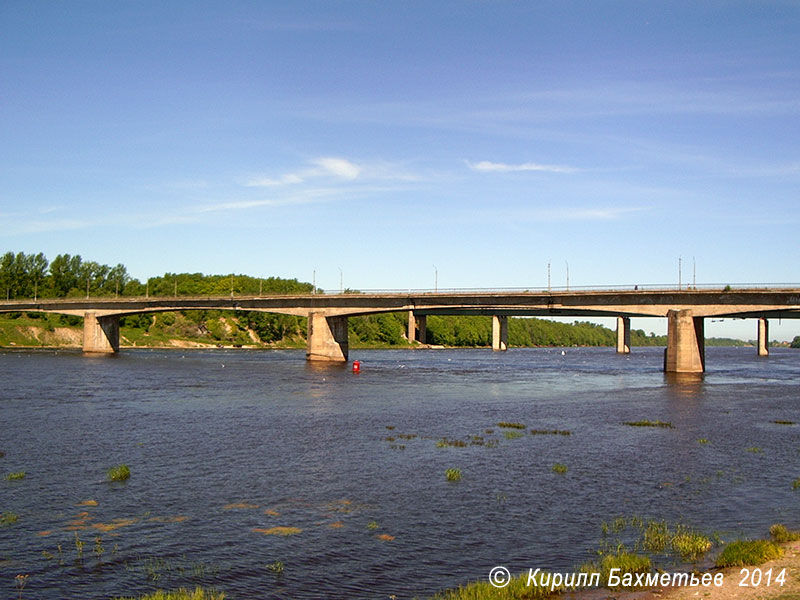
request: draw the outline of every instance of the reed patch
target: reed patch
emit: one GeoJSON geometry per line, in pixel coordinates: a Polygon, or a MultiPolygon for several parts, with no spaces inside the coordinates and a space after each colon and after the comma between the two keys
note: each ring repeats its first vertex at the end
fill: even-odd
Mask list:
{"type": "Polygon", "coordinates": [[[125,481],[129,479],[131,475],[130,467],[126,464],[120,464],[115,466],[108,469],[107,474],[107,480],[117,482],[125,481]]]}
{"type": "Polygon", "coordinates": [[[624,421],[623,424],[628,426],[635,427],[663,428],[671,429],[675,428],[674,427],[671,422],[666,422],[658,420],[654,421],[648,420],[640,420],[638,421],[624,421]]]}
{"type": "Polygon", "coordinates": [[[445,472],[446,480],[453,482],[460,481],[462,478],[462,474],[461,469],[457,468],[448,468],[445,472]]]}

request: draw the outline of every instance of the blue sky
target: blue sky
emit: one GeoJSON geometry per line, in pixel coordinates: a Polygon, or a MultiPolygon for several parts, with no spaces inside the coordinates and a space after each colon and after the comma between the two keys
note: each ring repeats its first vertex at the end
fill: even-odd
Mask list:
{"type": "MultiPolygon", "coordinates": [[[[0,11],[0,250],[73,254],[110,264],[121,262],[139,279],[167,272],[241,273],[313,279],[322,288],[389,288],[445,288],[543,287],[550,261],[552,285],[574,286],[677,283],[680,256],[684,283],[691,280],[694,260],[697,283],[798,283],[800,155],[800,4],[793,2],[180,2],[4,1],[0,11]]],[[[754,322],[718,331],[709,323],[709,334],[755,337],[754,322]]],[[[800,334],[800,326],[775,323],[772,338],[800,334]]],[[[662,324],[647,320],[641,327],[663,332],[662,324]]]]}

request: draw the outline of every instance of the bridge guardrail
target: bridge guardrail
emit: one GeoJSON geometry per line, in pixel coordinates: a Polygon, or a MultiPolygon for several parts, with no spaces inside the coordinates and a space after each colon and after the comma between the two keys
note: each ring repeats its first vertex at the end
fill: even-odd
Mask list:
{"type": "Polygon", "coordinates": [[[693,285],[661,284],[637,284],[582,286],[520,287],[466,288],[404,288],[382,289],[338,290],[317,289],[316,294],[310,292],[306,294],[286,293],[271,293],[259,295],[250,295],[240,294],[213,296],[168,295],[164,296],[78,296],[66,298],[26,298],[0,299],[0,306],[34,302],[39,303],[92,300],[126,302],[140,302],[146,300],[168,300],[172,298],[186,300],[252,299],[283,296],[288,297],[323,295],[328,296],[355,295],[416,295],[503,294],[527,293],[536,294],[590,293],[615,292],[660,292],[667,293],[684,292],[769,291],[775,292],[788,291],[800,291],[800,284],[774,283],[741,283],[729,284],[714,283],[693,285]]]}

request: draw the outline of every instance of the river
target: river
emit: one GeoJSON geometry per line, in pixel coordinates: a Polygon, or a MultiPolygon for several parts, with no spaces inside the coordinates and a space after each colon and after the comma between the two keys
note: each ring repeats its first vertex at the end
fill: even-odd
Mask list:
{"type": "Polygon", "coordinates": [[[0,475],[0,511],[17,514],[17,521],[0,527],[0,588],[4,597],[17,597],[16,575],[28,574],[22,598],[103,598],[200,585],[220,589],[229,598],[422,598],[471,580],[486,579],[491,568],[502,564],[514,572],[535,568],[569,570],[590,559],[601,540],[601,523],[622,515],[682,522],[725,539],[765,535],[772,522],[800,528],[800,491],[791,487],[800,474],[800,426],[776,421],[800,423],[800,351],[773,349],[769,358],[757,358],[754,348],[707,348],[707,374],[679,381],[663,375],[661,348],[636,348],[625,357],[608,348],[481,350],[352,350],[363,369],[305,363],[303,351],[197,350],[125,350],[113,357],[85,357],[79,352],[0,350],[0,475]],[[121,483],[106,481],[106,470],[122,462],[130,466],[131,478],[121,483]],[[631,427],[624,421],[668,421],[673,427],[631,427]],[[569,430],[570,435],[532,435],[529,430],[569,430]],[[461,469],[461,481],[447,481],[445,470],[461,469]],[[500,428],[500,422],[525,424],[526,429],[500,428]],[[22,470],[26,477],[7,481],[4,476],[22,470]],[[566,465],[566,473],[553,472],[554,464],[566,465]]]}

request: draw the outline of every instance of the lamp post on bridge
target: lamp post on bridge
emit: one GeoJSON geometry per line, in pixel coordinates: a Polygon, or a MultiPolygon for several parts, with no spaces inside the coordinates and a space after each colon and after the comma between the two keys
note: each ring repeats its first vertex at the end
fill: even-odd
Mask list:
{"type": "Polygon", "coordinates": [[[432,265],[434,269],[435,273],[435,281],[434,292],[438,294],[438,269],[436,265],[432,265]]]}

